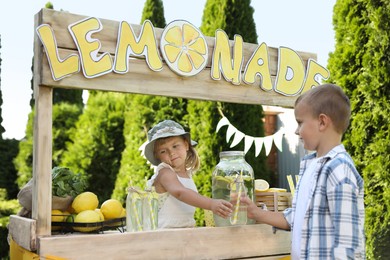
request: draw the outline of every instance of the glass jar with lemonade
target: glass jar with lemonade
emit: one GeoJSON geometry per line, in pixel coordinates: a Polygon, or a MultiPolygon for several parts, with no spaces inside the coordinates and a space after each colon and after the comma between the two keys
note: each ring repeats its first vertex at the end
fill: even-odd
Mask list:
{"type": "MultiPolygon", "coordinates": [[[[242,151],[224,151],[220,153],[220,161],[216,166],[212,174],[212,198],[217,199],[223,199],[229,201],[232,199],[230,197],[231,191],[238,179],[243,180],[244,185],[246,189],[247,196],[253,200],[254,198],[254,174],[253,169],[245,160],[245,153],[242,151]]],[[[214,214],[214,222],[217,227],[222,226],[228,226],[232,225],[229,218],[225,219],[214,214]]],[[[248,224],[253,222],[248,220],[248,224]]]]}

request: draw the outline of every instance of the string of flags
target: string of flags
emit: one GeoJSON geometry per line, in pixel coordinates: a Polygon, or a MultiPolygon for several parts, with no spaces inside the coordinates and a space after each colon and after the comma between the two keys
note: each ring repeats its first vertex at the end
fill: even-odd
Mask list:
{"type": "MultiPolygon", "coordinates": [[[[257,157],[260,153],[264,145],[266,156],[268,156],[271,150],[273,142],[278,150],[282,152],[282,138],[285,133],[284,128],[279,129],[277,132],[272,135],[263,137],[255,137],[247,135],[238,130],[235,126],[231,124],[227,118],[224,115],[217,125],[216,130],[217,133],[223,126],[228,126],[226,134],[226,142],[229,143],[230,139],[234,134],[234,137],[230,147],[231,148],[237,145],[244,139],[244,153],[246,154],[254,143],[255,147],[255,156],[257,157]]],[[[145,146],[148,142],[147,140],[138,148],[144,158],[144,150],[145,146]]]]}
{"type": "Polygon", "coordinates": [[[234,134],[234,137],[230,147],[231,148],[237,145],[244,139],[244,153],[246,154],[254,143],[255,147],[255,156],[257,157],[261,152],[263,145],[265,149],[266,156],[268,156],[271,150],[273,142],[278,150],[282,152],[282,138],[284,134],[284,128],[282,128],[272,135],[263,137],[255,137],[247,135],[238,130],[235,126],[231,124],[227,118],[224,115],[218,123],[216,129],[217,133],[222,127],[227,125],[228,127],[226,134],[226,142],[228,143],[234,134]]]}

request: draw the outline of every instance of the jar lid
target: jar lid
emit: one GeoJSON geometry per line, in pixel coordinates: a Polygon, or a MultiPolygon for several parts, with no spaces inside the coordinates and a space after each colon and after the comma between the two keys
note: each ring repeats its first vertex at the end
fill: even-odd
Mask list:
{"type": "Polygon", "coordinates": [[[243,156],[245,155],[244,151],[223,151],[221,152],[220,153],[220,157],[231,156],[243,156]]]}

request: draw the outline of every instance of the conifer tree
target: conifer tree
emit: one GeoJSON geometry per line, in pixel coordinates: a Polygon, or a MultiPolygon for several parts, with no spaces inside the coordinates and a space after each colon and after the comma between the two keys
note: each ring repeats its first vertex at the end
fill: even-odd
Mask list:
{"type": "MultiPolygon", "coordinates": [[[[139,148],[147,139],[147,131],[157,123],[166,119],[170,119],[181,123],[187,125],[184,120],[186,112],[186,107],[187,101],[179,98],[143,95],[127,95],[126,100],[127,108],[125,116],[125,126],[124,133],[126,145],[122,155],[121,166],[116,183],[113,197],[123,201],[127,194],[126,190],[129,185],[137,186],[141,188],[145,188],[145,182],[153,173],[151,166],[146,159],[142,157],[139,148]]],[[[166,27],[163,4],[161,0],[147,0],[144,6],[141,24],[147,19],[151,21],[155,27],[160,28],[166,27]]]]}
{"type": "Polygon", "coordinates": [[[365,184],[365,195],[366,217],[365,222],[367,259],[384,259],[388,257],[388,246],[390,242],[390,181],[389,177],[390,167],[390,135],[389,131],[390,121],[390,7],[389,1],[362,1],[338,0],[334,8],[333,22],[336,38],[335,51],[330,54],[328,66],[331,73],[330,81],[343,87],[350,98],[352,112],[350,125],[343,142],[353,158],[357,168],[364,178],[365,184]]]}
{"type": "MultiPolygon", "coordinates": [[[[0,54],[0,139],[4,139],[3,138],[2,136],[5,131],[5,130],[2,124],[3,120],[2,115],[2,107],[3,101],[2,97],[1,84],[1,65],[2,61],[1,56],[0,54]]],[[[1,34],[0,36],[0,50],[1,48],[1,34]]]]}
{"type": "MultiPolygon", "coordinates": [[[[201,139],[205,146],[200,143],[198,148],[203,162],[207,167],[201,169],[205,171],[202,175],[210,176],[212,170],[219,161],[219,152],[226,150],[244,150],[244,145],[242,141],[237,147],[230,148],[231,139],[228,145],[225,140],[226,128],[221,128],[219,132],[215,133],[216,126],[221,118],[220,110],[224,116],[243,133],[253,136],[264,136],[263,121],[262,122],[263,114],[262,107],[258,105],[235,104],[231,103],[190,101],[188,107],[191,125],[198,126],[202,125],[201,129],[196,130],[195,138],[201,139]]],[[[223,0],[208,0],[206,3],[200,28],[205,35],[214,37],[216,29],[223,29],[232,41],[235,34],[240,34],[245,42],[257,43],[256,27],[253,18],[253,9],[250,5],[250,0],[239,1],[223,0]]],[[[259,157],[255,157],[255,149],[253,145],[245,157],[249,164],[254,168],[255,174],[255,178],[269,179],[269,173],[265,164],[264,148],[259,157]]]]}
{"type": "MultiPolygon", "coordinates": [[[[69,136],[67,136],[69,129],[73,128],[76,121],[81,113],[84,106],[82,96],[83,90],[73,89],[66,89],[54,88],[53,93],[53,166],[58,165],[60,157],[66,148],[66,144],[69,140],[69,136]]],[[[30,100],[31,112],[29,113],[26,127],[25,136],[19,143],[19,152],[15,159],[15,166],[18,172],[17,184],[21,188],[32,176],[33,143],[33,131],[35,108],[34,94],[32,92],[32,96],[30,100]]],[[[53,9],[52,3],[48,2],[44,8],[53,9]]],[[[31,88],[33,91],[33,77],[31,80],[31,88]]],[[[33,66],[31,68],[33,72],[33,66]]]]}
{"type": "MultiPolygon", "coordinates": [[[[53,117],[52,136],[53,134],[53,145],[52,149],[53,153],[52,162],[53,167],[55,166],[59,166],[62,155],[65,152],[67,143],[70,142],[70,134],[74,127],[77,120],[82,112],[82,108],[78,105],[66,103],[62,103],[54,104],[52,113],[53,117]]],[[[19,150],[13,161],[17,170],[17,183],[20,188],[29,181],[32,176],[33,148],[33,131],[34,127],[33,124],[35,112],[35,108],[28,114],[28,120],[25,132],[25,138],[19,142],[19,150]]]]}
{"type": "MultiPolygon", "coordinates": [[[[16,175],[16,170],[12,162],[14,158],[18,152],[18,144],[19,142],[15,139],[3,139],[2,135],[6,131],[2,125],[3,118],[2,117],[2,105],[3,103],[1,87],[1,66],[2,60],[0,54],[0,160],[2,163],[0,169],[0,189],[6,189],[6,199],[15,199],[18,191],[18,187],[15,182],[17,174],[16,175]]],[[[1,48],[1,34],[0,36],[0,50],[1,48]]]]}
{"type": "Polygon", "coordinates": [[[67,167],[86,176],[88,181],[88,190],[97,194],[100,204],[111,197],[117,175],[120,165],[121,154],[124,148],[123,125],[124,125],[125,97],[122,93],[95,91],[90,93],[86,108],[76,123],[75,127],[70,134],[70,142],[68,142],[67,148],[61,158],[60,166],[67,167]]]}

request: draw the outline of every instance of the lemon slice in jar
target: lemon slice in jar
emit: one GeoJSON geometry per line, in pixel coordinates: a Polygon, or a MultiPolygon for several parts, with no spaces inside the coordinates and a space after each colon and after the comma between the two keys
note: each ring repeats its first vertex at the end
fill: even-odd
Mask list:
{"type": "Polygon", "coordinates": [[[262,179],[256,179],[255,182],[255,189],[256,191],[260,191],[263,192],[268,190],[269,188],[269,183],[266,181],[262,179]]]}

